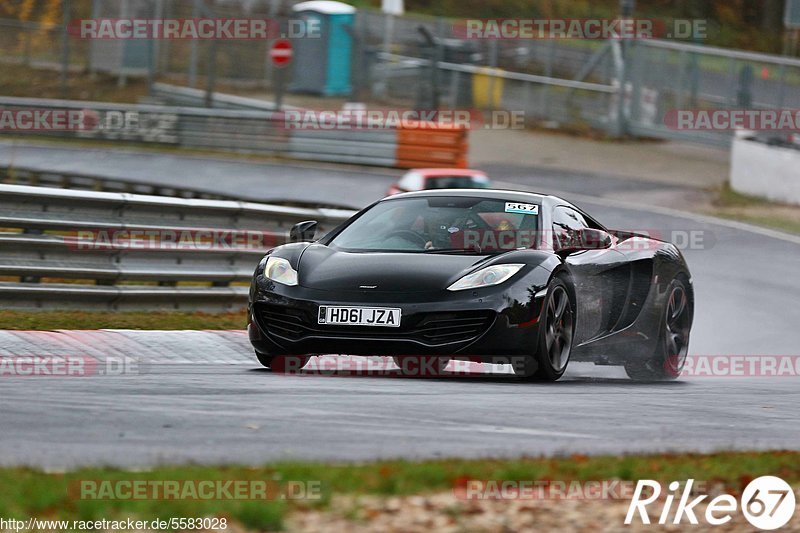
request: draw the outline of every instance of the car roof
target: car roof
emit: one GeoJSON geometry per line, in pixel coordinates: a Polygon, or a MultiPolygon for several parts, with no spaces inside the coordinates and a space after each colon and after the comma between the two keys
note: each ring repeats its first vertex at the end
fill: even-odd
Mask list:
{"type": "Polygon", "coordinates": [[[443,197],[453,196],[458,197],[477,197],[481,198],[523,202],[530,202],[542,205],[548,204],[562,204],[571,205],[571,204],[555,196],[511,190],[489,189],[439,189],[435,190],[427,190],[404,193],[388,197],[381,201],[389,201],[406,198],[443,197]]]}
{"type": "Polygon", "coordinates": [[[440,168],[424,168],[422,169],[414,169],[413,172],[416,172],[426,178],[433,177],[462,176],[466,177],[479,176],[488,177],[484,171],[470,169],[440,168]]]}

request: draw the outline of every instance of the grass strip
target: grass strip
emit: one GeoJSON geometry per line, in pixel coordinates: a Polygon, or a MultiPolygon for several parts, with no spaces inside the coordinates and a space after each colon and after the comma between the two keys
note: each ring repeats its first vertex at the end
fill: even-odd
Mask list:
{"type": "Polygon", "coordinates": [[[5,310],[0,312],[0,329],[13,330],[55,330],[59,329],[74,330],[115,329],[150,330],[240,330],[245,328],[247,321],[245,309],[239,312],[215,314],[198,312],[113,312],[91,311],[21,311],[5,310]]]}
{"type": "Polygon", "coordinates": [[[467,480],[562,481],[583,481],[655,479],[662,482],[696,480],[721,484],[733,494],[739,493],[752,479],[764,475],[777,475],[795,486],[800,480],[800,452],[783,451],[779,452],[730,452],[711,454],[683,454],[593,457],[578,455],[556,458],[542,458],[465,460],[457,459],[418,462],[398,461],[335,465],[315,463],[290,462],[258,467],[231,466],[217,467],[206,466],[160,467],[152,470],[131,472],[117,469],[91,468],[65,473],[50,473],[24,468],[0,468],[0,516],[22,520],[32,516],[45,519],[74,520],[168,519],[175,517],[223,517],[252,530],[278,530],[283,527],[286,513],[307,508],[325,508],[333,495],[401,496],[405,495],[439,493],[463,486],[467,480]],[[265,501],[224,500],[113,500],[81,499],[77,488],[82,480],[111,481],[147,480],[152,481],[180,480],[203,481],[267,481],[284,486],[299,482],[318,482],[322,493],[317,500],[274,499],[265,501]]]}

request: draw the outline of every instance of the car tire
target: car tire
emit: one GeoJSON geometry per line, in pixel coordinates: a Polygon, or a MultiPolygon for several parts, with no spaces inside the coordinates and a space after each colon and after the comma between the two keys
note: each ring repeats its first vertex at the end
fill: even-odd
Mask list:
{"type": "Polygon", "coordinates": [[[411,377],[435,377],[443,375],[450,360],[448,357],[422,356],[394,356],[393,361],[400,369],[401,375],[411,377]]]}
{"type": "Polygon", "coordinates": [[[670,284],[667,290],[667,298],[660,322],[660,332],[656,352],[651,359],[632,359],[626,362],[624,367],[628,376],[635,381],[670,381],[675,380],[681,375],[686,361],[692,320],[692,304],[687,282],[681,277],[677,277],[670,284]]]}
{"type": "Polygon", "coordinates": [[[299,372],[308,362],[311,357],[303,356],[269,356],[256,352],[256,356],[258,360],[264,367],[268,368],[277,373],[286,373],[299,372]]]}
{"type": "Polygon", "coordinates": [[[540,317],[538,341],[535,355],[525,357],[512,364],[515,374],[526,380],[552,382],[558,381],[564,374],[567,368],[571,354],[575,328],[575,303],[573,294],[563,277],[557,276],[552,279],[548,287],[540,317]]]}
{"type": "Polygon", "coordinates": [[[259,362],[263,367],[267,368],[271,368],[275,356],[269,356],[256,352],[255,354],[259,362]]]}

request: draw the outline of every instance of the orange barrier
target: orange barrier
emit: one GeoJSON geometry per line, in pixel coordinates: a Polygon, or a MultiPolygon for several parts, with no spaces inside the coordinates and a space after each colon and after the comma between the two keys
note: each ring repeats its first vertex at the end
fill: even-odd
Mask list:
{"type": "Polygon", "coordinates": [[[396,167],[401,168],[468,168],[468,129],[461,125],[442,125],[425,123],[417,125],[412,123],[405,123],[397,129],[396,167]]]}

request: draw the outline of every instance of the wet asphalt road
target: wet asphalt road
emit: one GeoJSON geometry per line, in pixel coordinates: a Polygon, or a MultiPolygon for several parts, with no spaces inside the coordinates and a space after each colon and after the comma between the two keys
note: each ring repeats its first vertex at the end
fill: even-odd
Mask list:
{"type": "Polygon", "coordinates": [[[587,364],[575,364],[566,380],[554,385],[526,384],[508,375],[456,375],[439,379],[405,378],[393,374],[352,376],[280,375],[246,365],[156,365],[137,376],[3,380],[2,437],[0,441],[0,464],[30,464],[56,470],[89,464],[140,467],[163,463],[258,463],[292,459],[336,461],[358,461],[382,458],[420,458],[620,453],[668,451],[711,451],[725,449],[795,449],[800,439],[800,380],[793,378],[756,379],[730,378],[687,379],[676,383],[640,384],[630,382],[614,369],[599,369],[587,364]]]}
{"type": "MultiPolygon", "coordinates": [[[[152,365],[146,374],[75,379],[0,378],[3,405],[0,411],[0,462],[61,468],[82,464],[140,465],[185,461],[254,463],[284,458],[362,460],[383,457],[494,456],[687,450],[797,448],[800,437],[800,378],[693,378],[670,384],[636,384],[625,379],[619,370],[575,364],[566,381],[555,385],[522,384],[505,375],[419,379],[380,376],[340,377],[273,375],[244,360],[228,365],[152,365]]],[[[678,239],[693,231],[703,243],[684,250],[693,274],[698,302],[690,353],[697,355],[794,355],[800,353],[800,242],[726,223],[657,210],[627,200],[623,207],[614,200],[617,195],[675,193],[666,186],[498,166],[490,170],[501,180],[541,190],[563,192],[610,227],[654,231],[678,239]]],[[[341,199],[356,207],[377,199],[400,172],[270,163],[251,163],[161,155],[138,156],[110,150],[94,154],[66,148],[12,146],[0,142],[0,165],[13,158],[18,166],[55,165],[62,169],[107,172],[244,196],[253,199],[341,199]]]]}

